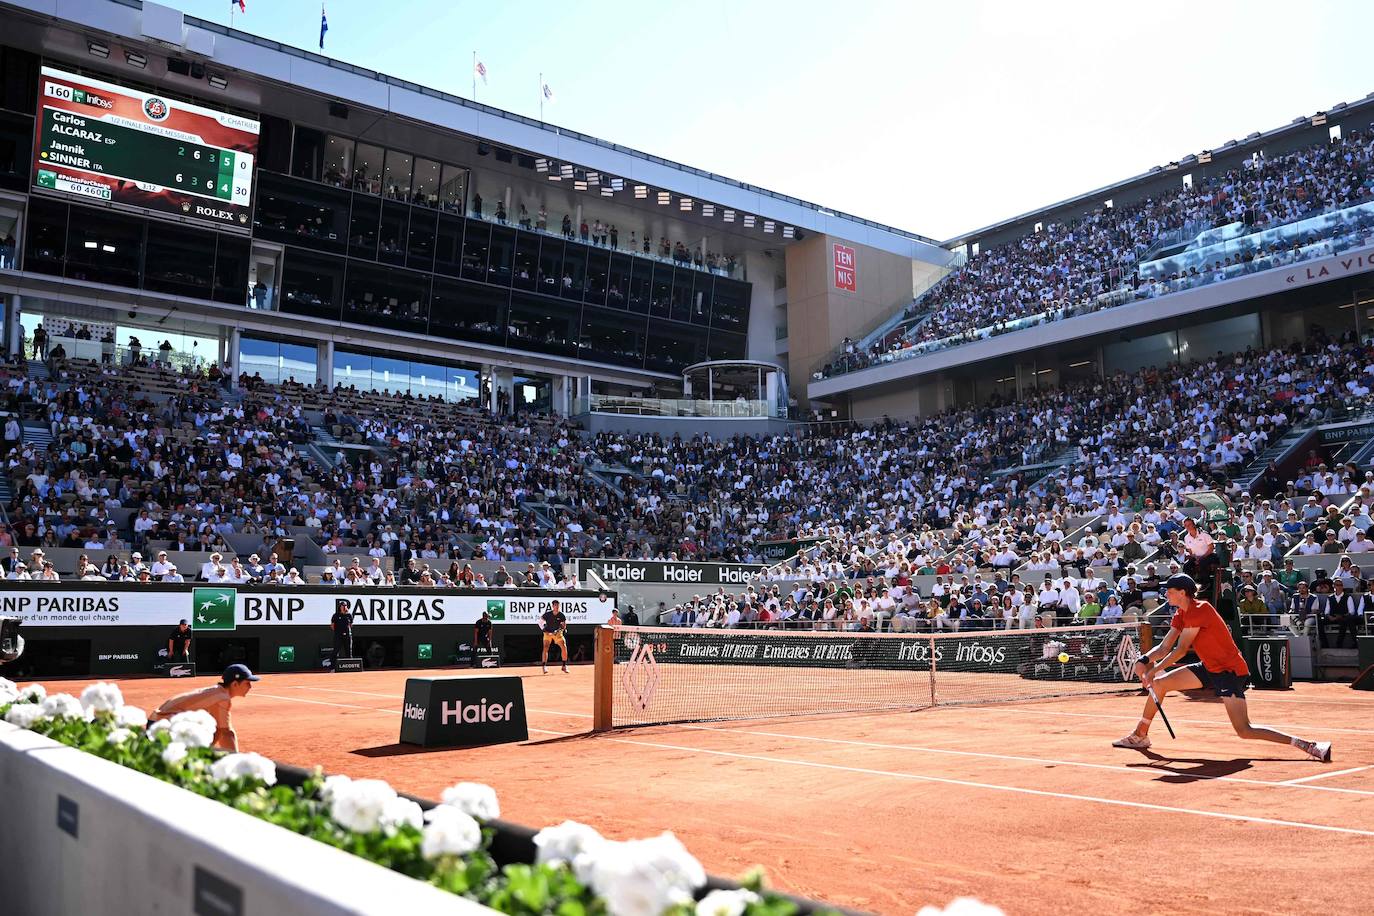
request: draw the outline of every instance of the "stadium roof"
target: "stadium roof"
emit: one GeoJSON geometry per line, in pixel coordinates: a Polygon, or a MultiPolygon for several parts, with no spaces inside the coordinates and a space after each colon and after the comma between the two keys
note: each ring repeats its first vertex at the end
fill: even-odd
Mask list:
{"type": "Polygon", "coordinates": [[[141,0],[0,0],[0,7],[15,7],[55,19],[60,27],[102,31],[123,40],[150,43],[255,77],[293,85],[300,89],[462,133],[515,150],[558,159],[790,225],[931,262],[945,263],[948,254],[936,240],[849,214],[551,124],[205,20],[141,0]],[[181,41],[170,41],[148,25],[154,17],[144,11],[181,17],[181,41]]]}

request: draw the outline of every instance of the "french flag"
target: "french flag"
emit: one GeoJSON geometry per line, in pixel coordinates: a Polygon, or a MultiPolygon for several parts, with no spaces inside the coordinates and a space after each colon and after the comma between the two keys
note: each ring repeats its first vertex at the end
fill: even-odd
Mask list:
{"type": "Polygon", "coordinates": [[[237,6],[240,12],[246,13],[246,4],[245,0],[230,0],[231,7],[237,6]]]}

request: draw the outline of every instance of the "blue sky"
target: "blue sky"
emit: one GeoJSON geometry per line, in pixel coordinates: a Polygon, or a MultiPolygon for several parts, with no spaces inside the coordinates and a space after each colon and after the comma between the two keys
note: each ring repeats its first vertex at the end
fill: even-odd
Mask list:
{"type": "MultiPolygon", "coordinates": [[[[471,2],[467,0],[327,0],[330,27],[324,54],[468,97],[473,49],[490,70],[490,85],[477,87],[481,102],[537,117],[540,71],[558,96],[544,116],[554,123],[841,210],[942,239],[1100,186],[1374,91],[1374,69],[1364,44],[1374,28],[1374,4],[1350,2],[1278,3],[1271,0],[1131,3],[1009,2],[694,0],[687,2],[471,2]]],[[[247,0],[248,14],[235,16],[235,26],[290,44],[317,49],[320,4],[314,0],[247,0]]],[[[230,0],[162,0],[202,18],[228,23],[230,0]]]]}

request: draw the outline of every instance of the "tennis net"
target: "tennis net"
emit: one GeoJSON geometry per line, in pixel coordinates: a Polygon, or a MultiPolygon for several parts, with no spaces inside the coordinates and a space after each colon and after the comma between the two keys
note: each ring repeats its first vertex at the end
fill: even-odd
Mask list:
{"type": "Polygon", "coordinates": [[[1149,625],[1118,624],[1097,626],[912,635],[841,632],[605,627],[597,632],[596,729],[668,723],[910,709],[947,705],[993,703],[1138,690],[1132,669],[1142,644],[1149,646],[1149,625]]]}

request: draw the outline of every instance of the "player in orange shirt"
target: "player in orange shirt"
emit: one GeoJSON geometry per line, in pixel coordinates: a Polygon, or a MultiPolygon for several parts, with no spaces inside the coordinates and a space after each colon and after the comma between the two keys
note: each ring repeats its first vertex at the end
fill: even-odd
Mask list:
{"type": "MultiPolygon", "coordinates": [[[[1228,628],[1210,603],[1196,598],[1196,584],[1190,576],[1180,573],[1169,578],[1165,584],[1168,602],[1176,608],[1169,632],[1159,646],[1141,655],[1137,663],[1140,680],[1161,701],[1169,691],[1211,688],[1224,705],[1236,734],[1244,739],[1290,744],[1322,763],[1331,761],[1331,742],[1309,741],[1265,727],[1251,724],[1245,699],[1249,670],[1228,628]],[[1197,654],[1200,662],[1160,674],[1171,664],[1186,655],[1190,649],[1197,654]]],[[[1149,699],[1134,732],[1114,742],[1114,746],[1142,750],[1150,747],[1149,730],[1156,712],[1155,700],[1149,699]]]]}

